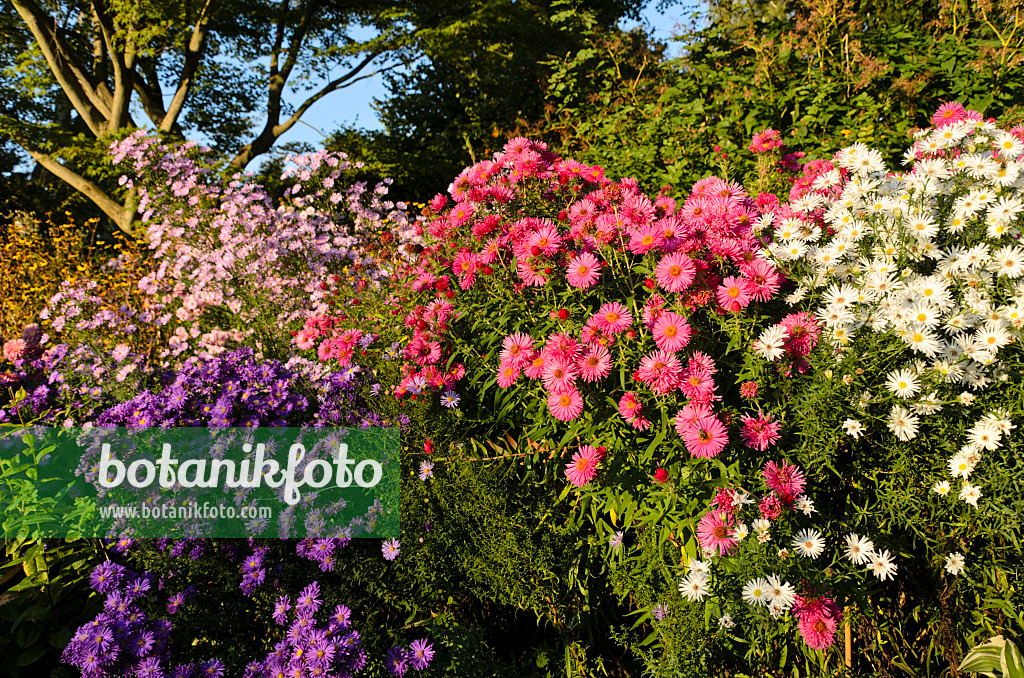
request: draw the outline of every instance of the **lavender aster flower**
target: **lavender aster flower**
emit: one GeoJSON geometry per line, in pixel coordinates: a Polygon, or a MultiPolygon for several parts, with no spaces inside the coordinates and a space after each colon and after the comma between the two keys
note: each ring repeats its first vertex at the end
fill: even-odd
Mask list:
{"type": "Polygon", "coordinates": [[[384,542],[382,546],[382,551],[385,559],[391,561],[395,560],[399,554],[400,542],[396,539],[391,539],[384,542]]]}
{"type": "Polygon", "coordinates": [[[426,639],[420,639],[412,641],[410,649],[412,667],[418,670],[422,670],[428,667],[434,656],[434,650],[432,644],[426,639]]]}
{"type": "Polygon", "coordinates": [[[388,670],[394,677],[403,676],[407,670],[409,658],[406,650],[398,646],[393,646],[386,654],[385,659],[385,663],[388,670]]]}

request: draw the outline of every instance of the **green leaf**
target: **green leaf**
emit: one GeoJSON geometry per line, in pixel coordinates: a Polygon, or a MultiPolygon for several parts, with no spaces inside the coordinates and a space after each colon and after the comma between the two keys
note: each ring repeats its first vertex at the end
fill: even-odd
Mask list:
{"type": "Polygon", "coordinates": [[[28,649],[22,652],[15,663],[18,666],[27,666],[32,664],[39,660],[47,650],[45,648],[36,646],[28,649]]]}
{"type": "Polygon", "coordinates": [[[995,636],[985,643],[976,647],[968,653],[958,668],[962,672],[969,672],[989,674],[1000,668],[1002,652],[1005,642],[1002,636],[995,636]]]}
{"type": "Polygon", "coordinates": [[[1013,642],[1007,641],[1002,650],[1000,660],[1000,667],[1003,678],[1024,678],[1024,657],[1022,657],[1021,652],[1013,642]]]}

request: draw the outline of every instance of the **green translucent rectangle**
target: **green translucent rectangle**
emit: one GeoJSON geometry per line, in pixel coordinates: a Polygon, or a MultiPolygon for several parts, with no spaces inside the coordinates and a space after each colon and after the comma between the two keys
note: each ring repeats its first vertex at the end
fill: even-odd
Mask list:
{"type": "Polygon", "coordinates": [[[60,428],[0,428],[0,533],[5,537],[130,537],[135,538],[230,537],[338,537],[399,538],[400,435],[397,428],[60,428]]]}

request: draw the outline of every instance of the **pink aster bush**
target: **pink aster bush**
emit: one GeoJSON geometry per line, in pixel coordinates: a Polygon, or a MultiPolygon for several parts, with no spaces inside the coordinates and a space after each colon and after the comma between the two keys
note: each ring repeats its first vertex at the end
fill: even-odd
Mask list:
{"type": "MultiPolygon", "coordinates": [[[[58,331],[73,324],[76,329],[96,329],[105,325],[153,322],[165,328],[167,344],[158,356],[168,358],[191,354],[215,354],[251,335],[256,343],[270,345],[280,341],[280,328],[330,312],[336,301],[347,301],[353,283],[360,289],[379,284],[390,258],[379,256],[382,241],[401,247],[415,239],[403,205],[386,201],[387,183],[375,187],[345,182],[345,175],[358,167],[343,155],[324,151],[289,158],[282,179],[291,182],[283,203],[275,205],[263,188],[239,173],[224,185],[195,144],[167,145],[139,130],[111,146],[112,160],[134,176],[122,176],[122,184],[137,189],[145,237],[152,251],[153,267],[137,284],[152,300],[146,309],[107,309],[69,305],[66,299],[77,294],[73,285],[53,299],[47,314],[58,331]]],[[[342,349],[331,346],[324,350],[329,356],[342,349]]]]}
{"type": "MultiPolygon", "coordinates": [[[[884,160],[858,145],[828,158],[816,158],[785,148],[774,131],[755,140],[762,191],[715,177],[648,195],[632,179],[611,177],[602,168],[560,158],[542,144],[518,137],[492,157],[467,168],[432,203],[422,229],[423,249],[392,277],[396,315],[406,320],[396,333],[401,378],[392,393],[400,402],[457,392],[469,413],[466,436],[512,441],[509,455],[531,457],[529,472],[586,499],[593,514],[581,517],[620,557],[624,531],[658,530],[660,542],[676,544],[688,569],[680,592],[688,602],[705,602],[756,637],[760,628],[788,629],[807,654],[833,647],[842,618],[834,603],[864,589],[883,597],[902,566],[892,554],[912,552],[920,532],[879,533],[875,513],[889,516],[888,525],[909,521],[894,514],[904,501],[914,501],[916,516],[939,515],[932,505],[949,487],[906,495],[948,462],[912,448],[923,418],[957,402],[968,408],[990,384],[1017,384],[1009,356],[999,377],[988,365],[1003,358],[1020,328],[1019,251],[998,239],[1019,233],[1019,204],[982,193],[986,215],[968,223],[976,204],[958,187],[959,209],[933,191],[921,205],[938,215],[930,222],[899,224],[913,239],[891,240],[903,200],[913,200],[939,169],[942,182],[962,155],[971,163],[955,179],[980,190],[1000,180],[1008,192],[1020,174],[1018,136],[983,130],[953,109],[952,122],[920,136],[908,158],[920,165],[908,178],[884,171],[884,160]],[[877,440],[909,444],[879,449],[857,437],[872,425],[877,440]],[[936,264],[934,227],[954,235],[936,264]],[[934,312],[953,323],[936,350],[934,312]],[[596,479],[585,446],[607,449],[596,479]],[[964,146],[984,131],[988,151],[964,146]],[[931,148],[938,143],[960,143],[959,155],[931,148]],[[543,451],[578,449],[571,461],[543,451]],[[975,126],[954,142],[937,138],[964,132],[958,124],[975,126]],[[889,455],[900,460],[899,473],[891,473],[889,455]],[[443,323],[427,316],[443,308],[443,323]],[[966,355],[973,365],[953,367],[966,355]]],[[[950,468],[963,482],[979,463],[999,463],[988,454],[1014,426],[994,394],[964,432],[947,425],[945,439],[966,441],[948,451],[950,468]]],[[[961,504],[983,505],[977,484],[961,484],[961,504]]],[[[638,544],[631,553],[676,568],[675,562],[638,544]]],[[[952,444],[935,435],[928,452],[952,444]]],[[[932,551],[948,546],[929,536],[932,551]]]]}

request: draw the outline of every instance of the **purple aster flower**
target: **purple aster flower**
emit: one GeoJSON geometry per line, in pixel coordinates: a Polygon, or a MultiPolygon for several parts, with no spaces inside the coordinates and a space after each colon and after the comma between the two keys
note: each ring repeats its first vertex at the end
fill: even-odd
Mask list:
{"type": "Polygon", "coordinates": [[[151,651],[154,646],[154,634],[149,631],[139,631],[132,635],[130,643],[131,649],[135,656],[140,658],[145,656],[151,651]]]}
{"type": "Polygon", "coordinates": [[[139,678],[165,678],[165,674],[159,658],[153,657],[149,657],[140,661],[136,669],[136,676],[139,678]]]}
{"type": "Polygon", "coordinates": [[[184,593],[179,592],[170,597],[167,604],[167,610],[169,614],[175,614],[185,601],[185,597],[184,593]]]}
{"type": "Polygon", "coordinates": [[[302,590],[298,596],[295,609],[298,614],[311,617],[318,611],[323,601],[319,598],[320,592],[318,582],[314,581],[302,590]]]}
{"type": "Polygon", "coordinates": [[[664,619],[668,613],[668,606],[664,603],[657,603],[652,609],[652,615],[655,619],[660,620],[664,619]]]}
{"type": "Polygon", "coordinates": [[[90,582],[93,589],[100,593],[108,593],[117,588],[120,584],[125,568],[118,564],[108,560],[103,562],[94,569],[90,576],[90,582]]]}
{"type": "Polygon", "coordinates": [[[396,539],[391,539],[386,541],[382,545],[382,551],[385,559],[389,561],[395,560],[399,554],[400,542],[396,539]]]}
{"type": "Polygon", "coordinates": [[[398,677],[404,675],[407,670],[409,658],[406,650],[398,646],[394,646],[385,654],[385,663],[388,670],[392,675],[398,677]]]}
{"type": "Polygon", "coordinates": [[[338,605],[335,609],[331,616],[331,621],[339,625],[343,629],[347,628],[350,624],[349,620],[351,615],[351,611],[346,605],[338,605]]]}
{"type": "Polygon", "coordinates": [[[432,660],[434,655],[434,650],[432,644],[426,639],[419,639],[412,642],[410,648],[411,662],[414,669],[421,670],[427,668],[432,660]]]}
{"type": "Polygon", "coordinates": [[[275,605],[275,610],[273,614],[274,620],[280,625],[286,625],[288,612],[292,609],[288,596],[280,596],[275,605]]]}
{"type": "Polygon", "coordinates": [[[434,463],[430,461],[422,461],[420,464],[420,468],[419,477],[421,481],[425,481],[433,476],[434,463]]]}
{"type": "Polygon", "coordinates": [[[225,671],[225,665],[218,659],[212,659],[201,665],[199,675],[205,678],[222,678],[225,671]]]}

